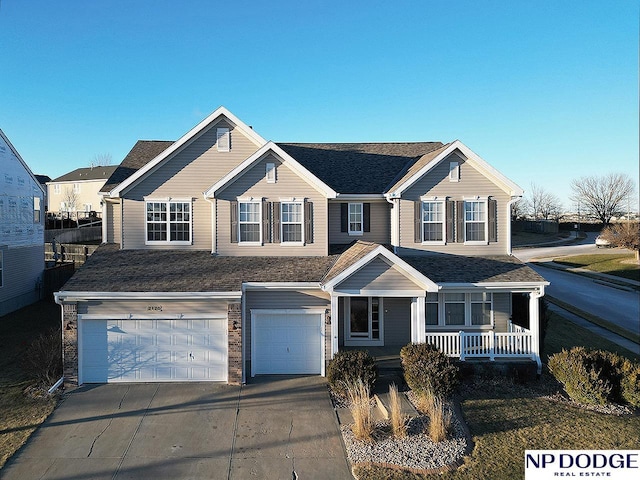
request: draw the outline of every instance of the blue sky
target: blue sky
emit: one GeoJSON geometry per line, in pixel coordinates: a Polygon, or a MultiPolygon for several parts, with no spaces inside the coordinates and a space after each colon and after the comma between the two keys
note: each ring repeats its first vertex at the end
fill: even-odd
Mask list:
{"type": "Polygon", "coordinates": [[[138,139],[177,139],[222,104],[267,139],[286,142],[425,141],[458,139],[527,191],[532,182],[558,195],[569,207],[570,180],[581,176],[623,171],[638,180],[638,3],[634,1],[382,1],[254,1],[138,0],[82,1],[0,0],[0,126],[33,171],[55,177],[90,163],[97,154],[109,153],[117,165],[138,139]]]}

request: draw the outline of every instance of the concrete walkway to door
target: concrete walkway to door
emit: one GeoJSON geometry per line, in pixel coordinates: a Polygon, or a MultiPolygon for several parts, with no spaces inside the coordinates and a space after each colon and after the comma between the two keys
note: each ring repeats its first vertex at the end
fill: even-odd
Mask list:
{"type": "Polygon", "coordinates": [[[344,450],[338,424],[328,396],[325,379],[318,377],[274,377],[259,377],[243,387],[206,383],[123,384],[84,386],[69,394],[49,418],[0,472],[1,479],[132,479],[151,478],[155,480],[188,478],[199,479],[347,479],[352,478],[344,450]]]}

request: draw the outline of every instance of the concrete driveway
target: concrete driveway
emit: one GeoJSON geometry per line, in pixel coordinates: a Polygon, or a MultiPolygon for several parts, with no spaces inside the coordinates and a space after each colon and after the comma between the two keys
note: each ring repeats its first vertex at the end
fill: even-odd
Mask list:
{"type": "Polygon", "coordinates": [[[2,479],[138,479],[142,478],[167,479],[296,479],[342,479],[351,478],[336,418],[328,396],[325,379],[319,377],[263,377],[242,387],[205,383],[125,384],[84,386],[69,394],[52,415],[0,472],[2,479]]]}

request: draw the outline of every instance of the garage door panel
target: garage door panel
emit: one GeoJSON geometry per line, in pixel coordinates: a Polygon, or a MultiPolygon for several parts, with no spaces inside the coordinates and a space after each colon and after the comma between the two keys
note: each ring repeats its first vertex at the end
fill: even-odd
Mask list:
{"type": "Polygon", "coordinates": [[[227,377],[227,319],[182,319],[118,320],[110,321],[82,319],[82,344],[81,355],[82,381],[87,383],[165,381],[225,381],[227,377]]]}

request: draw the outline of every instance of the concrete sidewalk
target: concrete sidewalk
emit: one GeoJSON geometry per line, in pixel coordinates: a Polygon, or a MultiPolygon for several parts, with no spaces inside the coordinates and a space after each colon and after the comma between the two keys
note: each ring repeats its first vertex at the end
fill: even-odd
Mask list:
{"type": "Polygon", "coordinates": [[[324,478],[351,478],[336,417],[329,398],[325,379],[320,377],[274,377],[260,378],[257,382],[241,387],[207,383],[120,384],[84,386],[68,394],[54,412],[0,472],[1,479],[138,479],[142,478],[165,479],[324,478]]]}

